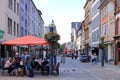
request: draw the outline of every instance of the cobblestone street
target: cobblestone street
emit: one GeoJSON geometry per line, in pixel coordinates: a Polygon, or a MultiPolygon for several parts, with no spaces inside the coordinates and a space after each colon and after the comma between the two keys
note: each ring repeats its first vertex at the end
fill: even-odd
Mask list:
{"type": "MultiPolygon", "coordinates": [[[[35,72],[35,74],[34,78],[24,77],[19,77],[4,75],[5,76],[0,76],[0,80],[14,80],[12,79],[17,80],[120,80],[120,66],[115,66],[111,64],[105,64],[105,67],[101,67],[101,64],[99,63],[96,65],[91,64],[93,63],[82,63],[77,59],[78,60],[73,59],[73,60],[70,58],[66,58],[66,62],[65,64],[61,63],[60,66],[60,75],[58,76],[42,76],[39,72],[35,72]]],[[[58,57],[58,62],[60,62],[60,57],[58,57]]]]}

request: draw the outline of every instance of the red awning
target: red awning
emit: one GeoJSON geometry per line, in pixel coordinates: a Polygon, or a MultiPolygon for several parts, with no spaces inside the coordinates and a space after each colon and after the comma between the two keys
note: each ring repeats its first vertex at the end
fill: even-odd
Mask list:
{"type": "Polygon", "coordinates": [[[49,44],[45,39],[36,37],[34,36],[22,36],[24,37],[19,37],[15,39],[4,42],[1,43],[4,45],[11,45],[15,46],[20,45],[48,45],[49,44]]]}

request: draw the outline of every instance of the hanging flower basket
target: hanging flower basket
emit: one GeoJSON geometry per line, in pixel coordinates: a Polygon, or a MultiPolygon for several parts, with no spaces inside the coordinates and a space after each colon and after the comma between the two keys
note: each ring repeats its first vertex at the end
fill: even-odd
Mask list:
{"type": "Polygon", "coordinates": [[[88,44],[86,44],[84,45],[86,49],[90,49],[92,47],[88,44]]]}
{"type": "Polygon", "coordinates": [[[108,45],[104,43],[99,43],[99,49],[103,49],[108,45]]]}

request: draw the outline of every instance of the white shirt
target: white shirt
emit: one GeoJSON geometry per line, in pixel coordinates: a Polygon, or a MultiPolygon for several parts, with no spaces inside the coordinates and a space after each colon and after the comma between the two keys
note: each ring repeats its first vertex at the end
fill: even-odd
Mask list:
{"type": "Polygon", "coordinates": [[[5,66],[3,67],[7,68],[11,66],[9,65],[12,65],[12,62],[11,64],[9,60],[5,63],[5,66]]]}
{"type": "Polygon", "coordinates": [[[43,57],[46,58],[46,51],[43,51],[43,57]]]}
{"type": "Polygon", "coordinates": [[[94,57],[91,53],[91,59],[94,59],[94,57]]]}

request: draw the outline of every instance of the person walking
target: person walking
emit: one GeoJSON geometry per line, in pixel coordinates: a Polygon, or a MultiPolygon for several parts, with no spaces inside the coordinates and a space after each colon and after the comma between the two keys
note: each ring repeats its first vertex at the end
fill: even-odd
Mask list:
{"type": "Polygon", "coordinates": [[[31,69],[30,60],[30,56],[27,50],[25,52],[25,68],[28,78],[30,75],[30,67],[31,69]]]}
{"type": "Polygon", "coordinates": [[[72,60],[74,58],[74,54],[72,52],[72,60]]]}
{"type": "Polygon", "coordinates": [[[90,56],[91,58],[91,62],[94,63],[94,55],[92,53],[90,56]]]}
{"type": "Polygon", "coordinates": [[[76,60],[77,58],[77,53],[74,53],[74,56],[76,60]]]}
{"type": "Polygon", "coordinates": [[[22,76],[26,74],[25,69],[25,58],[26,60],[25,50],[23,54],[22,54],[20,63],[22,71],[21,69],[21,72],[22,76]]]}
{"type": "Polygon", "coordinates": [[[97,57],[96,53],[93,54],[94,58],[94,64],[97,64],[97,57]]]}

